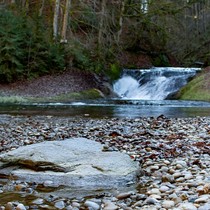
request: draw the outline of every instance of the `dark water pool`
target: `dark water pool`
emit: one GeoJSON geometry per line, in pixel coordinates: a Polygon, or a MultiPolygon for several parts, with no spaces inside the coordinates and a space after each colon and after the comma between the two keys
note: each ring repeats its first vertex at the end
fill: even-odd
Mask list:
{"type": "Polygon", "coordinates": [[[160,115],[164,115],[167,117],[183,117],[210,116],[210,103],[205,102],[187,101],[164,100],[160,101],[144,100],[125,100],[113,99],[111,100],[83,101],[72,102],[66,103],[43,103],[21,104],[4,104],[0,105],[0,114],[25,115],[47,115],[80,117],[81,116],[89,116],[93,118],[114,117],[122,118],[127,117],[131,118],[144,117],[156,117],[160,115]]]}

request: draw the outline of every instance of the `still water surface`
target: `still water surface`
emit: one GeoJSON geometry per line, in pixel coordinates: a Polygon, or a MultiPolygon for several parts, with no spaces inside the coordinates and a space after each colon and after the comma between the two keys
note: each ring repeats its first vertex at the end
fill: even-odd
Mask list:
{"type": "Polygon", "coordinates": [[[11,105],[7,104],[0,105],[0,114],[27,115],[51,115],[60,116],[77,117],[88,116],[94,118],[115,117],[122,118],[127,117],[131,118],[146,117],[156,117],[160,115],[164,115],[167,117],[183,117],[210,116],[210,103],[205,102],[187,101],[165,100],[159,100],[161,101],[153,100],[131,100],[113,99],[108,100],[96,100],[66,103],[44,103],[22,104],[11,105]]]}

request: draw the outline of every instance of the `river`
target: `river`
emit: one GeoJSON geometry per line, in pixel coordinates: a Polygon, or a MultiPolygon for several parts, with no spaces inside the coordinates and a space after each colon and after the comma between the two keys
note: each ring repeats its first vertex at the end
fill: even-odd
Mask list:
{"type": "Polygon", "coordinates": [[[150,117],[156,117],[160,115],[163,115],[167,117],[177,118],[181,118],[203,116],[210,116],[210,103],[206,102],[196,101],[188,101],[166,100],[135,100],[113,99],[107,100],[95,100],[85,101],[70,103],[44,103],[22,104],[11,105],[7,104],[0,106],[0,114],[25,115],[48,115],[68,117],[80,117],[103,118],[105,117],[110,118],[114,117],[117,118],[122,118],[129,117],[127,118],[150,117]]]}

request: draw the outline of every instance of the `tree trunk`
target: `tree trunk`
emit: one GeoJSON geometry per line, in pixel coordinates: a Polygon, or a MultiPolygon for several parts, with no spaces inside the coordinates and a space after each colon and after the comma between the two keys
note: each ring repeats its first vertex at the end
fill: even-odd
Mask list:
{"type": "Polygon", "coordinates": [[[107,0],[102,0],[101,7],[100,20],[99,25],[98,40],[99,51],[101,50],[101,46],[103,41],[102,40],[103,34],[103,30],[105,17],[106,1],[107,0]]]}
{"type": "Polygon", "coordinates": [[[67,43],[67,30],[68,24],[69,12],[71,4],[71,0],[66,0],[65,13],[64,11],[63,23],[61,37],[62,38],[61,41],[63,43],[67,43]]]}
{"type": "Polygon", "coordinates": [[[121,4],[121,8],[119,20],[119,30],[117,34],[117,43],[121,42],[120,41],[120,37],[122,33],[123,23],[123,17],[125,9],[125,1],[127,0],[123,0],[121,4]]]}
{"type": "Polygon", "coordinates": [[[42,0],[42,2],[41,6],[39,10],[39,17],[41,17],[42,16],[45,3],[45,0],[42,0]]]}
{"type": "Polygon", "coordinates": [[[58,26],[59,14],[60,4],[60,0],[56,0],[55,3],[54,15],[53,26],[53,36],[56,41],[58,34],[58,26]]]}

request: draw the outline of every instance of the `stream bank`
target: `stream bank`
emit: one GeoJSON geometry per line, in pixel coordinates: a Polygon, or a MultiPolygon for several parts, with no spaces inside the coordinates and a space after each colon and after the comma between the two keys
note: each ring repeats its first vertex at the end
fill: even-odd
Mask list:
{"type": "Polygon", "coordinates": [[[40,77],[35,79],[23,81],[19,81],[14,83],[8,84],[0,84],[0,103],[11,103],[34,102],[48,102],[52,101],[57,102],[63,102],[79,100],[100,98],[116,96],[113,92],[111,86],[108,81],[105,77],[101,77],[89,72],[82,71],[74,68],[62,73],[54,75],[48,75],[40,77]]]}

